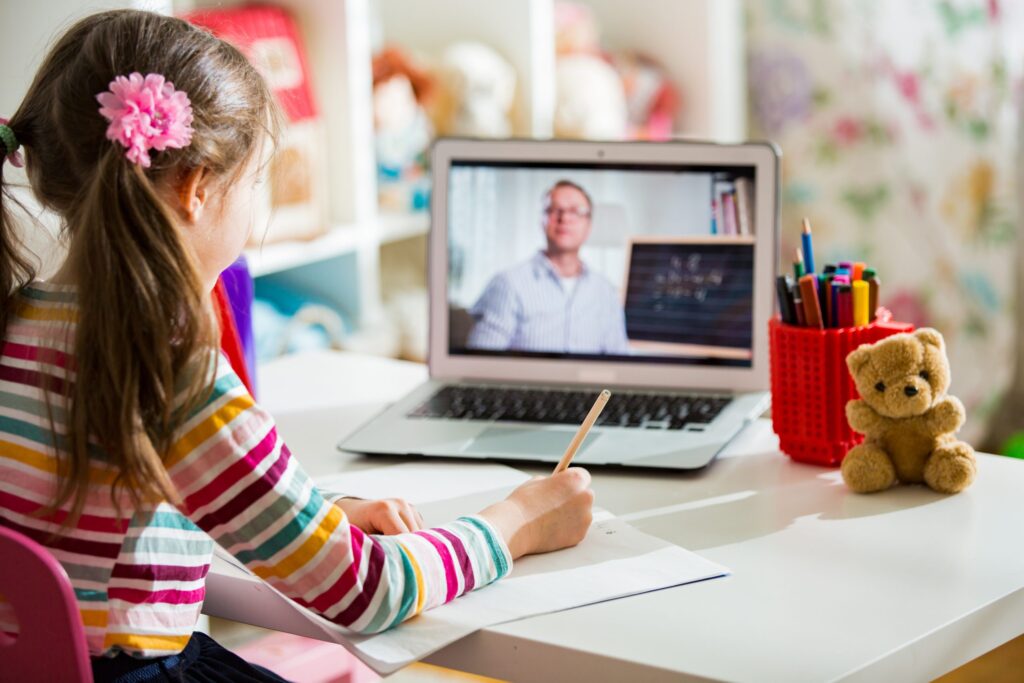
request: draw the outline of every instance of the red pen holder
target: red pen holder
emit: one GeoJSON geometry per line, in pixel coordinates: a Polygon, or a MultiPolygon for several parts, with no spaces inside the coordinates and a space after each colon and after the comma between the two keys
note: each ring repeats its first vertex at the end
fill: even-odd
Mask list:
{"type": "Polygon", "coordinates": [[[773,429],[778,436],[781,450],[795,460],[825,466],[838,466],[851,448],[862,442],[864,437],[850,429],[845,414],[845,406],[849,400],[860,398],[845,361],[848,354],[863,344],[873,343],[897,333],[914,331],[913,324],[893,322],[889,311],[879,308],[875,321],[866,326],[829,329],[822,330],[786,324],[775,318],[769,322],[770,377],[773,429]]]}

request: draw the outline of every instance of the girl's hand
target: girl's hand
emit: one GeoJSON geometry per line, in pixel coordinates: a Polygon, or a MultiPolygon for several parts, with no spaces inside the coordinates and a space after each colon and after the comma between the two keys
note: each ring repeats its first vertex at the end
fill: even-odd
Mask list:
{"type": "Polygon", "coordinates": [[[521,485],[504,500],[479,513],[496,527],[507,543],[514,559],[529,554],[542,553],[576,545],[583,539],[592,521],[593,491],[589,488],[591,477],[585,469],[573,467],[547,477],[537,477],[521,485]]]}
{"type": "Polygon", "coordinates": [[[370,534],[392,535],[417,531],[424,527],[423,519],[411,504],[401,499],[366,500],[354,498],[343,498],[334,503],[346,513],[349,523],[370,534]]]}

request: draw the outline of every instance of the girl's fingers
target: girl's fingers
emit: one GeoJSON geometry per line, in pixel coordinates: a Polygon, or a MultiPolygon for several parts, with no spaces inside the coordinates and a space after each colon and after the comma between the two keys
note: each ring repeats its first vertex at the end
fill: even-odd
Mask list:
{"type": "Polygon", "coordinates": [[[400,514],[394,511],[390,511],[388,517],[391,530],[385,533],[387,533],[391,535],[409,533],[410,530],[406,522],[400,514]]]}
{"type": "Polygon", "coordinates": [[[409,533],[409,528],[406,522],[401,515],[397,506],[386,504],[382,506],[382,513],[379,518],[379,522],[376,526],[381,534],[391,535],[405,533],[409,533]]]}
{"type": "Polygon", "coordinates": [[[422,521],[412,506],[408,503],[400,500],[398,508],[399,514],[407,526],[410,531],[419,531],[422,527],[422,521]]]}

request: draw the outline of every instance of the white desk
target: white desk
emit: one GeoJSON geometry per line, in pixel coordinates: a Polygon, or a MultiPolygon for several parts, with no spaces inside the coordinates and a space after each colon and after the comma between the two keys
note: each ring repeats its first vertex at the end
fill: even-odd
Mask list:
{"type": "MultiPolygon", "coordinates": [[[[593,476],[598,503],[643,530],[700,553],[732,569],[734,576],[488,628],[437,652],[429,662],[511,680],[563,680],[908,681],[933,679],[1024,632],[1024,462],[982,454],[977,482],[963,494],[947,497],[914,486],[869,496],[854,495],[843,487],[838,471],[794,463],[780,453],[767,420],[749,427],[708,469],[695,473],[652,473],[598,469],[593,476]]],[[[360,458],[336,452],[339,437],[426,377],[423,366],[343,354],[322,353],[289,357],[269,364],[260,377],[260,390],[292,451],[313,475],[400,462],[397,458],[360,458]]],[[[240,618],[238,601],[218,600],[216,588],[234,580],[223,564],[214,566],[205,611],[216,616],[240,618]]],[[[257,625],[287,630],[293,625],[263,622],[257,625]]]]}

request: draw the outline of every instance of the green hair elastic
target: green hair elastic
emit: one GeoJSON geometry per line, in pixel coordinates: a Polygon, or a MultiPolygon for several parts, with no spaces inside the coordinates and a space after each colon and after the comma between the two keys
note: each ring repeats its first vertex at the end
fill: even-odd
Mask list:
{"type": "Polygon", "coordinates": [[[0,124],[0,138],[5,148],[4,155],[11,154],[17,151],[19,145],[12,129],[7,124],[0,124]]]}
{"type": "Polygon", "coordinates": [[[4,147],[3,158],[9,159],[14,166],[22,166],[21,155],[17,153],[20,146],[14,132],[8,124],[8,119],[0,119],[0,142],[4,147]]]}

